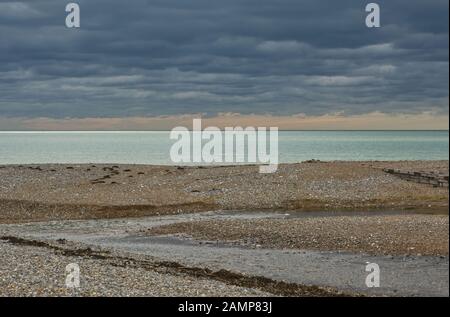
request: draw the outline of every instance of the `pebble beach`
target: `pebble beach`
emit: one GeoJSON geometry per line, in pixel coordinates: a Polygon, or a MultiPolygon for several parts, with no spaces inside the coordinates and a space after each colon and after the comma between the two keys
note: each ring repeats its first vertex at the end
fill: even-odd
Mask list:
{"type": "Polygon", "coordinates": [[[131,217],[215,210],[291,210],[306,211],[319,210],[396,210],[413,209],[446,211],[448,207],[448,188],[437,188],[403,180],[382,170],[386,167],[411,170],[430,171],[448,174],[448,161],[418,161],[412,162],[318,162],[280,165],[275,174],[260,174],[257,166],[201,167],[181,167],[134,165],[12,165],[0,166],[0,223],[4,222],[131,217]]]}
{"type": "MultiPolygon", "coordinates": [[[[258,166],[224,166],[206,167],[91,164],[7,165],[0,166],[0,296],[345,296],[362,296],[357,287],[350,291],[335,281],[311,283],[287,276],[280,280],[261,267],[261,276],[248,274],[232,264],[227,267],[210,265],[202,251],[213,245],[223,257],[233,250],[252,257],[250,252],[261,252],[273,262],[272,252],[320,252],[347,253],[364,259],[365,255],[386,260],[386,256],[395,258],[412,257],[415,271],[423,260],[432,261],[438,267],[448,262],[448,189],[405,180],[385,172],[386,168],[448,175],[448,161],[372,162],[311,162],[281,165],[275,174],[258,174],[258,166]],[[73,261],[83,266],[84,286],[75,293],[64,286],[64,267],[73,261]],[[114,245],[101,242],[127,236],[131,239],[151,239],[139,247],[155,246],[155,251],[144,249],[150,259],[143,261],[141,252],[136,253],[134,243],[127,243],[126,258],[114,245]],[[200,252],[197,261],[184,263],[177,254],[164,251],[173,243],[173,250],[182,250],[185,243],[187,252],[200,252]],[[102,255],[106,247],[108,256],[82,252],[88,246],[97,248],[102,255]],[[167,259],[158,259],[158,252],[167,253],[167,259]],[[70,248],[71,252],[61,251],[60,247],[70,248]],[[163,262],[170,265],[154,265],[163,262]]],[[[437,269],[436,281],[448,280],[448,271],[437,269]]],[[[431,294],[425,286],[417,290],[418,295],[431,294]]]]}

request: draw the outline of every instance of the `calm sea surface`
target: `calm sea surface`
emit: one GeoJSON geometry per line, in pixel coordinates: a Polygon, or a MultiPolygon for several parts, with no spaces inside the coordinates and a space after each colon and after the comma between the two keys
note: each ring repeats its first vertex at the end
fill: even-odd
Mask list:
{"type": "MultiPolygon", "coordinates": [[[[122,163],[145,164],[172,164],[169,155],[169,150],[174,141],[169,139],[169,132],[161,132],[0,132],[0,164],[64,163],[122,163]]],[[[329,160],[449,160],[449,131],[313,131],[279,132],[279,159],[280,163],[298,162],[310,159],[329,160]]]]}

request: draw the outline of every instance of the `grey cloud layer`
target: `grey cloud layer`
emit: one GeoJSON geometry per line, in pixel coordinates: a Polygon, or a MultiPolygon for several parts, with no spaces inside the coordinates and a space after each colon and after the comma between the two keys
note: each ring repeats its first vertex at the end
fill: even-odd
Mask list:
{"type": "Polygon", "coordinates": [[[195,113],[215,114],[221,112],[258,113],[284,115],[303,113],[310,115],[333,113],[357,114],[378,111],[389,113],[414,113],[426,111],[448,114],[448,0],[378,1],[382,9],[382,29],[365,28],[365,1],[269,0],[136,0],[132,1],[104,0],[77,0],[81,8],[81,29],[65,29],[65,1],[57,0],[28,1],[0,1],[0,117],[91,117],[150,116],[195,113]]]}

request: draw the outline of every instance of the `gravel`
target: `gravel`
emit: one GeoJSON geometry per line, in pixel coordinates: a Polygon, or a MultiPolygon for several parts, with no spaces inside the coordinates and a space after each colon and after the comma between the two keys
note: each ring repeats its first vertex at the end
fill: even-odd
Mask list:
{"type": "Polygon", "coordinates": [[[383,172],[382,168],[387,167],[411,170],[427,170],[448,171],[448,161],[420,161],[416,162],[344,162],[283,164],[275,174],[259,174],[257,166],[221,167],[184,167],[128,165],[45,165],[5,166],[0,169],[0,222],[15,222],[72,219],[89,219],[144,216],[162,214],[171,214],[215,210],[300,210],[387,209],[393,210],[410,209],[448,210],[448,189],[408,182],[383,172]]]}
{"type": "Polygon", "coordinates": [[[147,235],[167,235],[172,234],[191,237],[197,240],[226,242],[231,244],[259,248],[324,250],[329,251],[335,250],[363,252],[376,255],[425,255],[448,256],[449,250],[449,222],[448,215],[384,215],[380,216],[366,215],[333,216],[311,217],[305,216],[295,219],[218,220],[198,221],[172,224],[148,229],[144,231],[147,235]]]}
{"type": "Polygon", "coordinates": [[[214,212],[128,219],[38,222],[25,224],[0,225],[0,241],[10,241],[0,243],[0,280],[0,295],[39,296],[68,296],[73,294],[64,288],[65,266],[72,262],[80,264],[82,271],[82,289],[73,295],[88,296],[145,296],[197,296],[202,294],[214,296],[259,296],[268,293],[286,296],[338,296],[340,291],[354,295],[361,293],[372,295],[415,296],[448,296],[448,216],[384,212],[348,212],[268,213],[248,212],[244,214],[225,212],[214,212]],[[375,290],[364,288],[365,276],[364,266],[369,262],[379,264],[383,271],[383,288],[375,290]],[[346,248],[362,252],[339,252],[346,248]],[[170,234],[162,236],[152,236],[148,234],[170,234]],[[192,240],[189,235],[195,236],[198,240],[192,240]],[[224,241],[205,240],[214,238],[224,241]]]}
{"type": "Polygon", "coordinates": [[[167,274],[137,267],[122,267],[114,265],[114,261],[100,260],[76,256],[67,256],[56,254],[52,251],[44,248],[29,246],[18,246],[2,241],[0,247],[0,296],[103,296],[186,296],[190,297],[213,296],[225,297],[230,296],[266,296],[270,294],[258,290],[230,285],[218,281],[202,278],[198,278],[181,274],[167,274]],[[66,273],[64,268],[71,263],[77,263],[80,268],[80,289],[70,289],[65,286],[66,273]]]}

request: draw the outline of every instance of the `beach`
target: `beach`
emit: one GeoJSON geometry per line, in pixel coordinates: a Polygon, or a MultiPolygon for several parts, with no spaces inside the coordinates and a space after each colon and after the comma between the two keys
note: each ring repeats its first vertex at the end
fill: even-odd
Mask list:
{"type": "Polygon", "coordinates": [[[259,174],[257,166],[167,166],[100,164],[66,164],[0,165],[0,247],[2,255],[0,287],[2,296],[124,296],[348,296],[448,296],[448,187],[408,180],[387,171],[394,170],[431,175],[448,180],[448,161],[348,162],[323,162],[315,160],[296,164],[282,164],[275,174],[259,174]],[[389,277],[381,289],[368,289],[364,286],[365,262],[380,263],[389,277]],[[80,264],[85,275],[84,285],[76,294],[64,287],[64,266],[72,261],[80,264]],[[337,270],[332,274],[323,274],[328,270],[337,270]],[[114,274],[107,276],[108,266],[114,274]]]}
{"type": "Polygon", "coordinates": [[[117,1],[0,1],[0,297],[145,297],[151,311],[211,313],[222,312],[277,313],[305,308],[303,297],[449,297],[449,46],[449,1],[306,1],[117,1]]]}
{"type": "Polygon", "coordinates": [[[317,162],[280,165],[275,174],[260,174],[257,166],[174,167],[169,166],[84,164],[80,165],[0,165],[0,222],[4,222],[132,217],[216,210],[286,210],[309,211],[340,210],[417,210],[435,212],[445,212],[448,208],[448,188],[437,188],[403,180],[382,170],[392,168],[410,171],[429,171],[448,175],[448,161],[406,161],[402,162],[317,162]]]}

